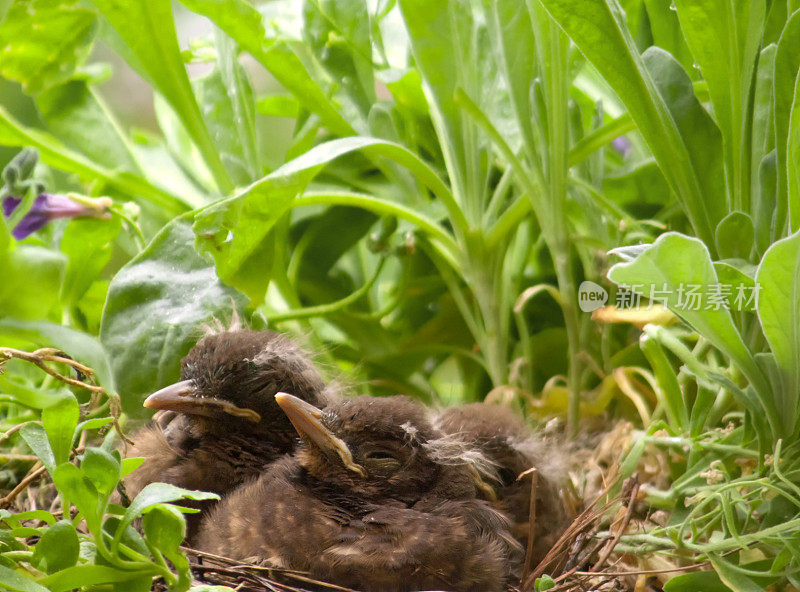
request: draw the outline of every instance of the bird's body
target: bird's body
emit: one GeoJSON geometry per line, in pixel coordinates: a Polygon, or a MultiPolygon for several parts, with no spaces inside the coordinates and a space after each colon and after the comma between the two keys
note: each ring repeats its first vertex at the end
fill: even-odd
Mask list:
{"type": "Polygon", "coordinates": [[[305,444],[292,455],[275,462],[258,480],[231,493],[204,521],[199,542],[200,548],[213,553],[309,572],[313,577],[339,585],[376,592],[425,589],[470,590],[502,590],[510,562],[519,561],[521,548],[507,531],[508,520],[484,501],[477,499],[475,473],[463,463],[441,463],[433,450],[441,434],[432,428],[422,407],[404,397],[376,398],[360,397],[334,404],[323,412],[306,408],[297,413],[284,399],[283,406],[303,437],[305,444]]]}
{"type": "MultiPolygon", "coordinates": [[[[135,444],[126,451],[127,456],[142,456],[146,459],[142,466],[124,479],[126,493],[132,498],[145,486],[153,482],[165,482],[181,487],[224,494],[261,473],[273,461],[294,449],[299,439],[291,424],[275,402],[274,395],[280,391],[290,392],[314,404],[326,404],[328,395],[321,378],[305,352],[283,335],[267,331],[230,331],[208,336],[199,342],[182,361],[182,381],[152,395],[144,404],[159,411],[151,425],[145,427],[133,436],[135,444]]],[[[189,516],[190,541],[199,525],[199,517],[189,516]]],[[[198,507],[206,511],[213,502],[199,502],[198,507]]]]}
{"type": "Polygon", "coordinates": [[[531,492],[530,478],[519,479],[520,475],[532,468],[537,468],[536,499],[536,513],[534,529],[533,556],[534,565],[544,557],[568,525],[566,508],[558,492],[564,467],[559,452],[535,436],[521,418],[506,407],[483,402],[444,409],[437,419],[436,424],[444,433],[456,436],[483,453],[497,467],[498,479],[494,488],[496,495],[493,505],[511,518],[513,534],[525,545],[528,539],[531,492]]]}

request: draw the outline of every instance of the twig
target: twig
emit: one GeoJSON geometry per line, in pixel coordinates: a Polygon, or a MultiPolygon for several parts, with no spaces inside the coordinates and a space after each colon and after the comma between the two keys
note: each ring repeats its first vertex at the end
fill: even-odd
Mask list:
{"type": "Polygon", "coordinates": [[[63,375],[48,366],[45,362],[54,362],[66,364],[74,368],[83,374],[94,377],[94,371],[80,363],[62,355],[61,351],[55,348],[41,348],[31,353],[7,347],[0,347],[0,363],[13,358],[20,359],[31,363],[55,378],[67,384],[94,392],[105,394],[105,390],[102,386],[89,384],[63,375]]]}
{"type": "Polygon", "coordinates": [[[39,461],[37,464],[33,466],[31,470],[10,493],[1,499],[0,500],[0,508],[5,508],[9,507],[16,497],[21,493],[36,479],[46,472],[46,468],[39,461]]]}
{"type": "Polygon", "coordinates": [[[627,529],[633,513],[635,503],[640,487],[637,476],[633,475],[629,484],[631,491],[626,512],[619,527],[616,532],[612,540],[606,545],[592,569],[597,571],[607,559],[627,529]]]}

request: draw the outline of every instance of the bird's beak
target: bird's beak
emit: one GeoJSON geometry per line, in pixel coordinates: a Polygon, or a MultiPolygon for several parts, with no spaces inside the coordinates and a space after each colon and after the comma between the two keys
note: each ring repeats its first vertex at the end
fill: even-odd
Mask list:
{"type": "Polygon", "coordinates": [[[248,420],[257,423],[261,420],[260,415],[251,409],[241,408],[228,401],[219,398],[198,396],[194,382],[190,380],[184,380],[168,386],[148,396],[143,403],[144,407],[156,410],[167,410],[191,415],[216,416],[221,412],[248,420]]]}
{"type": "Polygon", "coordinates": [[[323,425],[321,421],[322,411],[318,408],[295,396],[284,393],[275,394],[276,401],[287,416],[301,437],[308,442],[311,442],[325,452],[337,455],[348,469],[364,476],[366,472],[362,466],[354,462],[351,451],[345,442],[339,438],[323,425]]]}

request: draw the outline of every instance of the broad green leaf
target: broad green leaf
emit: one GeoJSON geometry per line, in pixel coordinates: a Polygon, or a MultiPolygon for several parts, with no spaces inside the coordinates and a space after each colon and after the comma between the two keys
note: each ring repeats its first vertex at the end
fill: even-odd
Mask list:
{"type": "Polygon", "coordinates": [[[800,231],[787,238],[774,243],[765,254],[759,266],[756,277],[756,284],[760,289],[757,305],[759,317],[763,330],[784,378],[779,400],[779,408],[787,429],[791,429],[795,424],[798,407],[797,393],[800,388],[800,231]]]}
{"type": "Polygon", "coordinates": [[[193,245],[195,238],[186,220],[179,217],[166,226],[141,253],[120,270],[111,282],[101,328],[101,340],[109,355],[117,385],[126,411],[141,413],[140,396],[179,379],[179,362],[202,334],[201,325],[211,323],[215,318],[227,319],[246,302],[243,295],[221,283],[215,273],[213,264],[196,252],[193,245]]]}
{"type": "Polygon", "coordinates": [[[56,465],[55,457],[47,435],[43,427],[37,424],[25,424],[20,430],[20,434],[23,439],[28,445],[33,453],[41,460],[48,472],[52,475],[56,465]]]}
{"type": "Polygon", "coordinates": [[[359,150],[370,156],[385,156],[409,168],[421,182],[429,186],[438,196],[446,198],[450,193],[435,173],[420,159],[400,145],[370,137],[352,137],[325,142],[291,161],[232,197],[221,200],[197,212],[193,228],[198,238],[198,247],[215,258],[218,276],[225,282],[248,290],[248,295],[257,302],[263,298],[266,281],[259,285],[246,277],[244,272],[249,266],[252,274],[259,268],[264,275],[268,271],[264,261],[258,259],[271,228],[288,209],[322,167],[338,157],[359,150]]]}
{"type": "Polygon", "coordinates": [[[48,589],[25,576],[23,573],[13,570],[6,566],[0,565],[0,584],[7,590],[15,592],[50,592],[48,589]]]}
{"type": "Polygon", "coordinates": [[[800,54],[797,50],[800,45],[800,9],[789,18],[778,42],[774,64],[773,87],[775,137],[778,163],[777,210],[775,225],[778,230],[779,236],[783,234],[783,229],[790,213],[787,209],[788,199],[788,174],[794,165],[788,159],[790,128],[790,122],[800,70],[800,54]]]}
{"type": "Polygon", "coordinates": [[[715,232],[717,251],[720,257],[727,258],[749,259],[752,250],[754,246],[755,232],[753,223],[749,215],[738,211],[733,211],[720,221],[715,232]]]}
{"type": "Polygon", "coordinates": [[[54,404],[42,410],[42,423],[48,437],[54,456],[57,465],[68,461],[71,453],[75,431],[80,415],[78,403],[74,396],[62,398],[54,404]]]}
{"type": "Polygon", "coordinates": [[[261,15],[247,0],[181,0],[184,5],[194,12],[204,15],[236,41],[242,49],[250,53],[260,63],[310,112],[318,114],[327,127],[334,133],[344,136],[354,133],[353,128],[339,112],[336,106],[309,73],[307,68],[287,43],[270,39],[265,31],[261,15]]]}
{"type": "Polygon", "coordinates": [[[86,477],[82,470],[73,464],[67,462],[57,466],[52,474],[54,482],[59,492],[67,498],[79,511],[83,515],[90,532],[96,536],[100,534],[102,517],[100,513],[101,507],[105,505],[91,481],[86,477]]]}
{"type": "Polygon", "coordinates": [[[778,224],[778,218],[780,211],[777,192],[778,174],[777,151],[772,149],[762,160],[759,167],[757,184],[753,204],[755,232],[759,252],[763,254],[774,241],[784,234],[784,226],[778,224]]]}
{"type": "Polygon", "coordinates": [[[120,173],[100,165],[80,154],[71,150],[53,136],[43,131],[27,127],[15,119],[4,107],[0,106],[0,145],[20,147],[35,147],[39,152],[43,162],[65,172],[75,174],[85,180],[99,180],[122,192],[136,200],[154,204],[171,214],[178,214],[188,209],[187,201],[151,183],[142,177],[128,173],[120,173]]]}
{"type": "Polygon", "coordinates": [[[723,582],[734,592],[762,592],[766,589],[762,582],[756,583],[741,572],[738,566],[733,565],[721,557],[715,554],[710,554],[709,559],[715,571],[723,582]]]}
{"type": "Polygon", "coordinates": [[[35,547],[33,556],[31,561],[33,565],[49,574],[74,566],[78,560],[80,547],[77,532],[71,522],[67,520],[62,520],[47,528],[35,547]]]}
{"type": "Polygon", "coordinates": [[[206,161],[221,192],[228,193],[233,187],[212,140],[194,96],[181,56],[172,11],[172,3],[168,0],[149,0],[145,2],[134,0],[93,0],[94,4],[100,10],[134,54],[154,85],[178,115],[206,161]]]}
{"type": "Polygon", "coordinates": [[[3,56],[0,62],[0,76],[19,82],[27,93],[36,94],[49,87],[66,81],[71,78],[76,68],[88,57],[94,35],[96,16],[94,12],[77,6],[72,2],[57,0],[14,0],[4,19],[0,20],[0,45],[3,49],[3,56]]]}
{"type": "Polygon", "coordinates": [[[144,571],[128,571],[113,567],[101,565],[86,564],[73,566],[45,577],[39,581],[51,592],[66,592],[83,587],[95,586],[101,584],[131,580],[153,575],[157,572],[154,565],[152,572],[144,571]]]}
{"type": "Polygon", "coordinates": [[[45,319],[58,302],[58,295],[67,259],[62,254],[43,247],[31,245],[20,245],[15,249],[0,255],[0,268],[3,274],[3,280],[0,284],[0,319],[7,317],[14,317],[22,319],[45,319]]]}
{"type": "Polygon", "coordinates": [[[18,338],[27,340],[36,347],[55,347],[63,351],[76,360],[94,370],[99,383],[112,393],[115,389],[109,359],[103,347],[94,337],[71,328],[43,321],[23,321],[12,319],[0,319],[0,335],[8,335],[18,338]]]}
{"type": "MultiPolygon", "coordinates": [[[[778,434],[783,428],[766,379],[745,345],[734,324],[730,313],[715,295],[718,289],[719,282],[706,246],[700,240],[676,233],[670,232],[660,236],[653,245],[631,261],[616,264],[608,271],[609,280],[647,297],[653,295],[684,320],[694,329],[735,362],[757,391],[773,430],[778,434]]],[[[752,409],[753,412],[760,413],[761,409],[752,409]]]]}
{"type": "Polygon", "coordinates": [[[731,592],[730,588],[723,584],[718,575],[712,571],[681,574],[667,581],[663,587],[664,592],[731,592]]]}
{"type": "Polygon", "coordinates": [[[49,89],[38,96],[36,103],[49,131],[66,144],[97,163],[112,170],[140,171],[132,154],[128,139],[124,136],[117,121],[113,120],[108,110],[85,80],[71,80],[65,83],[49,89]]]}
{"type": "Polygon", "coordinates": [[[116,454],[112,454],[100,448],[94,447],[88,447],[85,452],[81,464],[81,468],[86,476],[93,484],[98,492],[101,496],[108,497],[117,485],[121,477],[121,467],[120,460],[116,457],[120,454],[115,451],[116,454]]]}
{"type": "Polygon", "coordinates": [[[113,250],[113,244],[121,229],[121,220],[117,215],[108,220],[89,218],[71,220],[61,238],[60,249],[68,258],[65,276],[61,288],[61,301],[66,304],[77,303],[101,273],[110,260],[113,250]]]}
{"type": "Polygon", "coordinates": [[[745,121],[747,117],[753,71],[758,53],[766,11],[765,0],[675,0],[682,31],[707,84],[716,119],[723,138],[723,145],[726,156],[728,179],[732,194],[734,208],[749,211],[750,170],[745,121]]]}
{"type": "Polygon", "coordinates": [[[724,178],[717,178],[722,169],[709,171],[707,159],[715,155],[720,139],[705,134],[711,126],[704,119],[690,85],[686,88],[688,77],[677,62],[662,50],[655,48],[648,49],[649,63],[647,69],[625,25],[624,15],[616,0],[542,0],[542,3],[622,100],[656,159],[669,184],[678,196],[696,231],[706,244],[713,244],[714,229],[726,210],[724,195],[718,192],[724,184],[724,178]],[[673,118],[676,114],[683,120],[682,128],[673,118]],[[656,80],[653,70],[668,78],[656,80]],[[691,129],[694,123],[702,123],[702,129],[691,129]]]}
{"type": "Polygon", "coordinates": [[[182,513],[176,507],[166,504],[158,504],[148,509],[144,514],[142,521],[142,527],[147,541],[155,546],[164,553],[174,553],[183,542],[186,535],[186,523],[182,513]]]}

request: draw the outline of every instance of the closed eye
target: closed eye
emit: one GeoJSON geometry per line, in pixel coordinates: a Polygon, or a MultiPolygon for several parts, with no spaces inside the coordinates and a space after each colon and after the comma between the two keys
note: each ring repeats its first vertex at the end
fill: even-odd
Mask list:
{"type": "Polygon", "coordinates": [[[365,455],[365,458],[369,460],[396,460],[394,456],[390,453],[385,451],[373,451],[365,455]]]}

